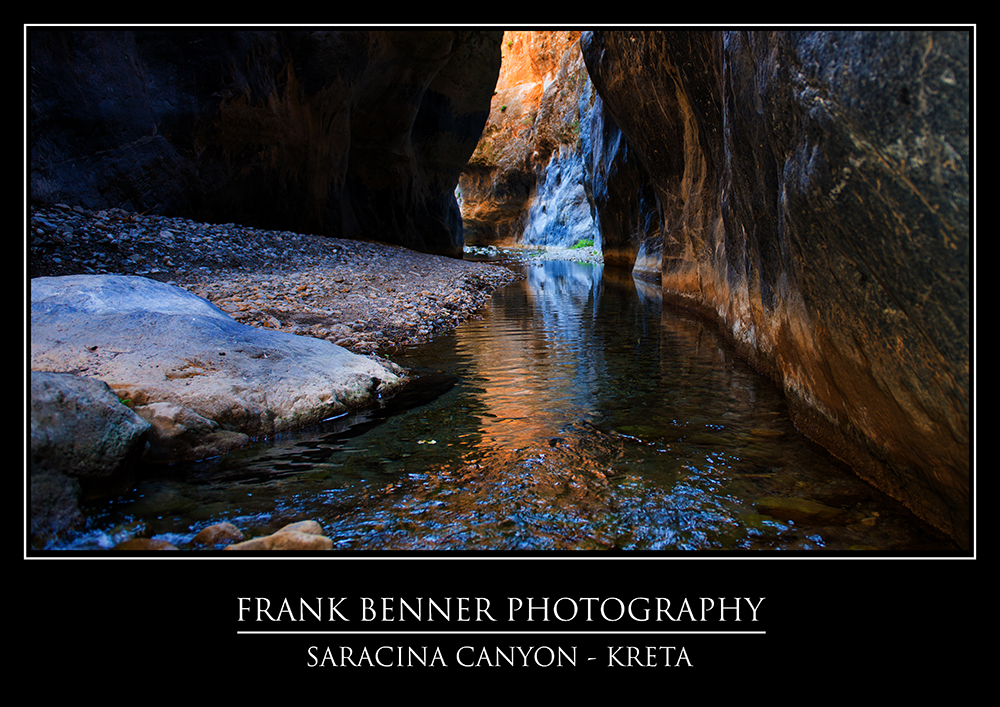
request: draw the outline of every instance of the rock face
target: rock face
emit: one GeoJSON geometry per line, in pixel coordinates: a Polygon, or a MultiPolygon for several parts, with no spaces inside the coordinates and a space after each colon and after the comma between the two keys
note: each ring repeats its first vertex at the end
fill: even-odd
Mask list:
{"type": "Polygon", "coordinates": [[[958,31],[852,32],[611,32],[584,33],[581,42],[588,70],[606,109],[639,156],[658,207],[649,250],[662,250],[661,277],[665,297],[715,317],[747,358],[782,384],[796,412],[797,426],[963,545],[969,544],[969,253],[969,36],[958,31]]]}
{"type": "Polygon", "coordinates": [[[587,166],[587,182],[600,233],[604,262],[615,269],[629,268],[635,278],[660,282],[662,240],[657,194],[642,162],[642,154],[631,147],[612,117],[604,108],[603,101],[598,94],[584,122],[584,156],[587,166]]]}
{"type": "Polygon", "coordinates": [[[389,242],[428,252],[460,256],[463,242],[461,220],[454,192],[461,171],[475,147],[488,114],[490,97],[499,69],[501,31],[250,31],[169,29],[130,31],[34,30],[29,38],[30,84],[30,197],[38,203],[68,202],[93,210],[115,207],[219,223],[235,222],[256,227],[389,242]]]}
{"type": "Polygon", "coordinates": [[[473,156],[460,179],[462,212],[467,243],[477,245],[570,247],[584,239],[593,241],[608,266],[631,269],[635,276],[660,281],[659,211],[655,192],[637,151],[632,149],[609,114],[588,75],[579,43],[580,32],[512,31],[504,34],[502,65],[486,128],[473,156]]]}
{"type": "Polygon", "coordinates": [[[460,180],[461,206],[468,245],[543,245],[569,247],[585,238],[600,246],[600,235],[588,189],[588,169],[584,139],[595,94],[587,76],[579,46],[579,32],[535,32],[513,31],[504,33],[502,66],[484,133],[460,180]]]}
{"type": "Polygon", "coordinates": [[[74,524],[79,519],[79,503],[121,490],[131,479],[131,472],[145,450],[150,425],[120,402],[116,394],[102,381],[64,373],[32,371],[30,377],[30,424],[29,449],[31,512],[31,535],[43,537],[57,534],[74,524]]]}
{"type": "Polygon", "coordinates": [[[251,439],[319,422],[331,416],[377,403],[379,396],[399,389],[404,384],[403,372],[392,364],[352,353],[327,341],[242,325],[210,303],[180,288],[140,277],[111,275],[38,278],[31,280],[31,370],[58,371],[103,381],[151,427],[146,460],[166,462],[215,456],[245,444],[251,439]]]}

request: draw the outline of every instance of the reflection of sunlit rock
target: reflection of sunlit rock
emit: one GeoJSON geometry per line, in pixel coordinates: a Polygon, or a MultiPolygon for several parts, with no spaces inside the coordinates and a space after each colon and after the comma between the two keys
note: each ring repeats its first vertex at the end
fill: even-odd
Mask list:
{"type": "MultiPolygon", "coordinates": [[[[523,279],[497,292],[480,316],[399,361],[422,376],[429,370],[456,377],[453,387],[416,408],[352,428],[324,428],[309,436],[278,439],[245,458],[229,458],[199,472],[211,482],[213,517],[255,519],[241,526],[248,537],[271,534],[279,518],[322,518],[324,534],[338,550],[598,551],[605,550],[670,551],[848,548],[863,543],[883,551],[917,547],[926,529],[913,518],[901,525],[881,496],[793,429],[783,397],[772,383],[741,361],[710,324],[693,314],[644,304],[626,270],[598,279],[590,265],[552,263],[538,266],[533,279],[523,279]],[[849,510],[858,522],[813,529],[804,537],[798,525],[761,514],[753,504],[759,497],[787,495],[793,488],[795,494],[849,510]],[[782,430],[782,437],[756,435],[755,430],[782,430]]],[[[181,535],[208,521],[158,513],[157,533],[168,523],[182,523],[181,535]]]]}

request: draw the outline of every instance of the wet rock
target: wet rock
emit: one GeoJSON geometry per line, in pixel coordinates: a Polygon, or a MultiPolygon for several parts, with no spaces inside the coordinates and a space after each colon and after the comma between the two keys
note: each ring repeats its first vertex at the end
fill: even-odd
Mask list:
{"type": "Polygon", "coordinates": [[[151,426],[123,404],[107,384],[99,380],[66,373],[32,371],[30,378],[30,424],[29,447],[31,504],[31,534],[39,537],[57,533],[73,525],[79,518],[78,503],[119,491],[130,481],[132,472],[146,446],[151,426]]]}
{"type": "Polygon", "coordinates": [[[650,250],[659,250],[659,275],[666,301],[693,308],[718,321],[741,354],[784,387],[797,427],[926,520],[968,546],[970,498],[970,134],[970,37],[966,31],[939,31],[674,31],[602,31],[582,33],[581,44],[588,71],[605,108],[640,159],[656,198],[658,216],[649,235],[650,250]]]}
{"type": "Polygon", "coordinates": [[[33,370],[74,371],[107,382],[120,398],[125,399],[151,424],[149,458],[162,462],[218,455],[249,439],[318,422],[328,417],[373,404],[381,394],[389,394],[405,382],[402,370],[390,363],[356,355],[326,341],[242,325],[206,301],[182,289],[144,278],[112,276],[39,277],[31,281],[31,366],[33,370]]]}
{"type": "Polygon", "coordinates": [[[227,546],[224,550],[241,551],[301,550],[305,551],[330,550],[334,547],[332,540],[323,535],[322,527],[316,521],[302,521],[288,525],[270,535],[241,542],[227,546]]]}
{"type": "Polygon", "coordinates": [[[211,525],[203,529],[194,537],[193,541],[196,545],[207,546],[215,546],[226,545],[244,540],[244,535],[235,525],[226,522],[211,525]]]}
{"type": "Polygon", "coordinates": [[[851,515],[840,509],[825,505],[809,499],[797,497],[767,497],[756,500],[754,505],[758,512],[782,520],[792,521],[802,525],[825,525],[844,524],[851,520],[851,515]]]}
{"type": "Polygon", "coordinates": [[[200,459],[218,455],[246,445],[251,441],[251,436],[242,432],[224,429],[217,421],[204,417],[188,407],[172,402],[156,402],[151,404],[135,406],[135,412],[150,423],[155,432],[149,455],[151,461],[183,459],[200,459]]]}
{"type": "Polygon", "coordinates": [[[825,504],[843,507],[854,506],[872,498],[872,489],[862,482],[849,483],[843,480],[842,482],[832,482],[823,484],[813,489],[810,495],[816,500],[825,504]]]}

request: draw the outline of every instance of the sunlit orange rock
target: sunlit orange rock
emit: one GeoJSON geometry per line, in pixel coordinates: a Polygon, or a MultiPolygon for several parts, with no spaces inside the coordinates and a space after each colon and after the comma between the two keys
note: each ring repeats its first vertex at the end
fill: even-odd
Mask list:
{"type": "Polygon", "coordinates": [[[508,31],[503,34],[501,69],[491,104],[490,115],[480,140],[460,179],[461,205],[466,243],[472,245],[508,245],[519,243],[529,220],[529,210],[536,197],[536,189],[553,157],[559,150],[575,149],[580,136],[581,115],[578,104],[581,95],[590,88],[579,47],[579,31],[508,31]]]}

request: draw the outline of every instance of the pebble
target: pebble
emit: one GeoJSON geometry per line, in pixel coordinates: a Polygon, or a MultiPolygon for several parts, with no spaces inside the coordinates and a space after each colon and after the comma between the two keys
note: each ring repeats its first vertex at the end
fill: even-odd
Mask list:
{"type": "Polygon", "coordinates": [[[234,224],[209,224],[178,217],[137,214],[120,209],[89,211],[76,206],[31,207],[28,237],[29,277],[77,274],[123,274],[143,276],[180,286],[214,303],[239,322],[328,340],[356,353],[389,356],[401,346],[423,343],[469,318],[487,302],[492,292],[522,277],[512,269],[493,264],[427,254],[377,242],[347,240],[309,234],[251,228],[234,224]]]}

